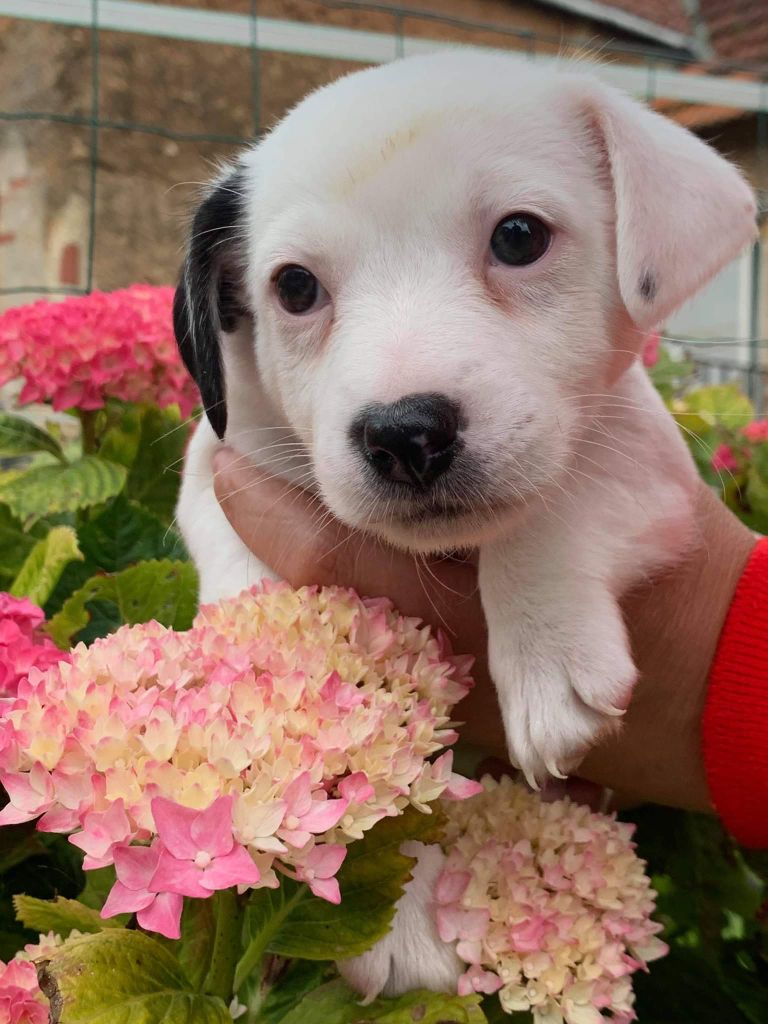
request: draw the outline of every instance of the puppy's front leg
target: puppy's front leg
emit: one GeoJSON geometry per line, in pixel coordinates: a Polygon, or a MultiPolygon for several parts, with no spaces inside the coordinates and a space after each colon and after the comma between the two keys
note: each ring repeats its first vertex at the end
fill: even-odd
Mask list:
{"type": "Polygon", "coordinates": [[[500,702],[511,760],[523,770],[530,783],[540,782],[548,775],[565,775],[601,734],[617,727],[618,718],[628,702],[636,676],[623,619],[613,590],[608,553],[601,551],[600,538],[588,535],[579,536],[545,520],[540,525],[527,527],[524,538],[499,540],[481,549],[480,586],[489,632],[489,664],[500,702]]]}

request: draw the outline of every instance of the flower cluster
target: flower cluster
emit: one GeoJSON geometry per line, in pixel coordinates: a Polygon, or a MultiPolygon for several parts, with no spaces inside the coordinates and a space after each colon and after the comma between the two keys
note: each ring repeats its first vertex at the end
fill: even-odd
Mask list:
{"type": "Polygon", "coordinates": [[[536,1024],[600,1024],[608,1019],[615,1024],[627,1024],[635,1018],[630,974],[668,951],[656,934],[662,929],[650,917],[655,907],[655,895],[631,841],[633,827],[565,799],[548,804],[507,777],[498,783],[486,778],[482,794],[466,802],[446,805],[449,823],[445,839],[447,861],[436,885],[437,921],[441,939],[456,944],[457,955],[469,966],[460,981],[460,994],[497,992],[506,1012],[531,1010],[536,1024]]]}
{"type": "Polygon", "coordinates": [[[67,657],[39,628],[44,619],[43,611],[27,599],[16,598],[9,594],[0,591],[0,697],[15,697],[20,683],[26,680],[32,667],[43,670],[67,657]]]}
{"type": "Polygon", "coordinates": [[[96,292],[54,303],[42,300],[27,306],[11,308],[0,316],[0,386],[16,378],[24,381],[19,403],[50,402],[56,410],[78,409],[86,411],[102,408],[109,397],[130,402],[152,402],[164,407],[177,403],[186,417],[199,401],[195,387],[181,363],[174,339],[172,325],[173,289],[135,285],[112,293],[96,292]]]}
{"type": "Polygon", "coordinates": [[[349,841],[359,838],[381,818],[399,814],[409,803],[425,812],[440,795],[470,796],[475,785],[452,774],[449,751],[431,763],[426,759],[457,739],[449,720],[452,707],[467,693],[469,660],[450,656],[442,641],[416,620],[398,616],[387,600],[364,600],[348,590],[305,588],[298,592],[283,584],[265,584],[228,601],[202,609],[190,631],[179,634],[156,623],[124,628],[88,647],[76,646],[69,661],[43,672],[32,670],[0,722],[0,776],[11,801],[0,814],[0,825],[40,818],[38,829],[72,833],[71,841],[85,851],[85,870],[114,863],[118,881],[103,912],[137,911],[140,925],[175,937],[184,896],[203,898],[227,886],[278,886],[275,868],[309,884],[316,896],[339,902],[337,874],[349,841]]]}
{"type": "Polygon", "coordinates": [[[739,473],[744,466],[748,466],[752,458],[751,446],[768,443],[768,419],[754,421],[741,428],[739,435],[733,443],[722,442],[715,448],[710,461],[711,468],[716,472],[730,474],[739,473]],[[746,440],[746,446],[742,439],[746,440]]]}
{"type": "Polygon", "coordinates": [[[47,1024],[49,1017],[48,1006],[39,988],[36,970],[32,963],[15,959],[6,964],[0,962],[0,1021],[4,1024],[47,1024]]]}

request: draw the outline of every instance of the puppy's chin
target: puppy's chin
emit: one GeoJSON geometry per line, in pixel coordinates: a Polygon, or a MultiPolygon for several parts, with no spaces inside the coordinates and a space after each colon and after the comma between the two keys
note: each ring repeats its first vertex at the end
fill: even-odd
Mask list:
{"type": "Polygon", "coordinates": [[[524,503],[511,503],[506,505],[472,508],[458,508],[454,506],[413,508],[398,514],[389,513],[385,519],[377,520],[375,516],[366,522],[353,525],[379,537],[398,548],[421,554],[435,555],[449,551],[474,548],[495,538],[503,533],[507,533],[523,520],[528,508],[524,503]]]}

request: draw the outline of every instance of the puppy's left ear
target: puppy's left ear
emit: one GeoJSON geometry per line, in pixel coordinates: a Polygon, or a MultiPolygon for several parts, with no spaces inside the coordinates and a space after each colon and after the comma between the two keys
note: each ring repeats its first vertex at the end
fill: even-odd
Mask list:
{"type": "Polygon", "coordinates": [[[221,353],[221,334],[233,332],[247,313],[243,295],[242,225],[245,184],[243,172],[236,168],[215,183],[195,214],[186,255],[174,301],[173,315],[175,335],[183,361],[198,385],[206,414],[217,436],[222,439],[226,431],[227,415],[224,374],[221,353]]]}
{"type": "Polygon", "coordinates": [[[586,80],[578,98],[607,161],[615,203],[616,252],[619,288],[623,302],[634,323],[643,330],[656,327],[756,238],[756,206],[754,194],[737,169],[703,141],[677,124],[596,80],[586,80]]]}

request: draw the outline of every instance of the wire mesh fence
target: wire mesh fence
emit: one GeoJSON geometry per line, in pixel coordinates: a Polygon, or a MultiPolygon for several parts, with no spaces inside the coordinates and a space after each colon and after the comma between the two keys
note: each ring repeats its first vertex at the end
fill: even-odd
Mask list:
{"type": "MultiPolygon", "coordinates": [[[[0,306],[115,287],[140,280],[164,284],[174,279],[187,208],[216,163],[269,128],[303,93],[352,69],[452,45],[506,50],[519,60],[546,63],[577,59],[712,141],[740,162],[768,208],[768,65],[696,58],[671,31],[643,43],[634,25],[606,27],[584,17],[565,19],[551,5],[495,4],[481,0],[456,0],[438,10],[339,0],[0,0],[0,306]]],[[[704,381],[739,379],[760,407],[768,387],[768,262],[758,250],[733,266],[723,280],[667,327],[675,346],[693,357],[704,381]]]]}

